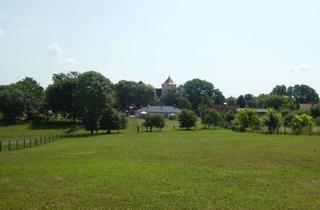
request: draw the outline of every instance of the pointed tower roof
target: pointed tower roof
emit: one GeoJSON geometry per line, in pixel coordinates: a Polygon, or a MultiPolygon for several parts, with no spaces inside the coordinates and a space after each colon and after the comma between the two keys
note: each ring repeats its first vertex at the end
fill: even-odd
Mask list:
{"type": "Polygon", "coordinates": [[[169,76],[165,82],[162,84],[170,84],[175,85],[176,83],[172,80],[170,76],[169,76]]]}

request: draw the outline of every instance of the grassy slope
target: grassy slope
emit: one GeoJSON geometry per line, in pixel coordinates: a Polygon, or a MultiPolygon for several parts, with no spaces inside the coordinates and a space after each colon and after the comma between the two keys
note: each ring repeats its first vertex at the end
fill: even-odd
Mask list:
{"type": "Polygon", "coordinates": [[[25,209],[29,208],[40,209],[83,208],[104,207],[124,209],[124,208],[209,209],[217,208],[264,209],[320,209],[320,140],[318,136],[296,136],[249,134],[234,133],[226,130],[210,130],[190,132],[184,131],[171,131],[136,134],[134,125],[124,133],[111,135],[81,136],[30,149],[4,153],[0,154],[0,209],[25,209]]]}

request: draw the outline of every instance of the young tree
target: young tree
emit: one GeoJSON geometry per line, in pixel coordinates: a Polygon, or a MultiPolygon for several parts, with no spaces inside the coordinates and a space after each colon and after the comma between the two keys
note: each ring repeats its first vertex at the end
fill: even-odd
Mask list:
{"type": "Polygon", "coordinates": [[[219,112],[218,113],[215,109],[207,108],[201,112],[201,121],[203,125],[210,128],[212,126],[216,127],[220,125],[222,121],[222,118],[219,112]]]}
{"type": "Polygon", "coordinates": [[[114,109],[109,108],[104,111],[103,112],[99,122],[100,124],[101,129],[106,130],[107,130],[107,133],[111,133],[111,130],[117,130],[125,128],[126,124],[126,123],[121,115],[114,109]]]}
{"type": "Polygon", "coordinates": [[[159,128],[160,131],[165,125],[165,120],[163,116],[159,115],[147,115],[145,118],[144,126],[151,132],[152,132],[153,127],[159,128]]]}
{"type": "Polygon", "coordinates": [[[268,127],[269,134],[270,133],[278,132],[278,131],[282,124],[283,120],[281,113],[278,112],[273,109],[269,109],[267,113],[265,115],[263,119],[264,124],[268,127]]]}
{"type": "Polygon", "coordinates": [[[183,110],[179,113],[178,118],[178,119],[181,128],[187,128],[185,129],[190,130],[190,128],[195,127],[197,118],[197,115],[191,110],[183,110]]]}
{"type": "Polygon", "coordinates": [[[237,124],[236,126],[240,131],[244,131],[248,128],[251,128],[252,130],[256,130],[260,128],[261,122],[259,117],[256,111],[252,109],[245,109],[238,112],[237,112],[236,116],[236,120],[237,124]]]}
{"type": "Polygon", "coordinates": [[[235,110],[237,109],[228,109],[224,111],[223,116],[225,124],[226,129],[227,128],[230,127],[233,121],[235,120],[237,111],[235,110]]]}
{"type": "Polygon", "coordinates": [[[293,132],[296,134],[301,134],[304,130],[304,129],[308,128],[311,136],[312,130],[312,128],[314,121],[312,117],[306,114],[301,114],[303,115],[295,115],[293,119],[292,126],[293,132]]]}
{"type": "Polygon", "coordinates": [[[112,106],[113,102],[114,94],[112,84],[109,80],[99,73],[93,71],[89,71],[84,73],[79,76],[77,82],[77,89],[75,93],[75,105],[77,109],[82,116],[83,121],[85,128],[93,134],[93,131],[97,129],[97,122],[102,112],[106,107],[108,105],[112,106]]]}

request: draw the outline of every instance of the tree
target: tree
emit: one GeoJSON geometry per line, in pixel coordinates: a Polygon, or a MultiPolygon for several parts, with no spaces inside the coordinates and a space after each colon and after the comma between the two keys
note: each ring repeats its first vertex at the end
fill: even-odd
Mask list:
{"type": "Polygon", "coordinates": [[[306,114],[304,114],[300,115],[296,114],[293,119],[292,125],[292,129],[295,134],[301,134],[304,130],[304,129],[308,128],[311,136],[312,130],[312,128],[314,121],[312,117],[306,114]]]}
{"type": "Polygon", "coordinates": [[[223,104],[225,102],[225,98],[222,92],[218,89],[214,89],[213,92],[213,100],[215,104],[223,104]]]}
{"type": "Polygon", "coordinates": [[[71,72],[67,74],[62,73],[53,75],[53,84],[49,85],[46,90],[45,93],[46,108],[51,110],[55,113],[58,113],[66,117],[70,116],[74,119],[78,117],[79,114],[76,112],[75,105],[75,99],[74,99],[77,88],[77,81],[80,74],[76,72],[71,72]]]}
{"type": "Polygon", "coordinates": [[[237,106],[238,104],[241,108],[245,108],[246,106],[246,101],[243,95],[240,95],[237,100],[237,106]]]}
{"type": "Polygon", "coordinates": [[[23,95],[24,107],[24,113],[27,114],[28,119],[32,119],[33,116],[32,116],[34,112],[38,112],[42,109],[44,96],[44,91],[43,89],[37,81],[32,78],[28,77],[27,77],[22,80],[21,80],[14,84],[15,88],[21,91],[23,95]]]}
{"type": "Polygon", "coordinates": [[[177,102],[178,97],[176,88],[169,88],[163,96],[161,96],[161,100],[164,105],[168,106],[172,106],[177,105],[178,100],[177,102]]]}
{"type": "Polygon", "coordinates": [[[222,120],[222,118],[219,112],[218,112],[214,109],[209,108],[205,108],[201,113],[201,120],[202,124],[203,124],[208,127],[214,126],[215,127],[220,125],[222,120]]]}
{"type": "Polygon", "coordinates": [[[160,131],[165,125],[165,120],[163,116],[159,115],[147,115],[145,118],[144,126],[151,132],[152,132],[152,128],[154,127],[159,128],[160,131]]]}
{"type": "Polygon", "coordinates": [[[286,103],[286,98],[282,97],[284,96],[278,95],[272,95],[268,96],[265,100],[265,103],[266,107],[271,108],[278,110],[280,110],[282,106],[286,103]]]}
{"type": "Polygon", "coordinates": [[[187,128],[185,129],[190,130],[190,128],[195,127],[197,118],[197,115],[191,110],[187,110],[185,109],[181,111],[178,116],[178,120],[181,128],[187,128]]]}
{"type": "Polygon", "coordinates": [[[288,90],[289,97],[294,99],[294,100],[297,104],[306,103],[310,103],[314,104],[319,103],[319,96],[316,91],[312,88],[306,85],[302,85],[296,85],[292,87],[289,87],[288,90]]]}
{"type": "Polygon", "coordinates": [[[270,94],[273,95],[284,96],[288,96],[287,87],[284,85],[276,85],[276,88],[275,86],[270,94]]]}
{"type": "Polygon", "coordinates": [[[187,98],[183,97],[179,97],[177,100],[177,107],[181,109],[191,109],[192,107],[191,103],[190,102],[187,98]]]}
{"type": "Polygon", "coordinates": [[[190,101],[193,110],[197,110],[200,103],[207,98],[213,100],[214,88],[213,84],[204,80],[196,79],[192,79],[194,80],[187,81],[183,86],[183,95],[190,101]]]}
{"type": "Polygon", "coordinates": [[[24,97],[23,92],[15,87],[14,85],[11,85],[7,86],[2,86],[0,92],[0,110],[2,114],[2,119],[5,123],[9,124],[14,123],[17,118],[22,117],[25,108],[24,97]]]}
{"type": "Polygon", "coordinates": [[[231,96],[232,97],[228,97],[226,100],[227,105],[236,105],[237,103],[237,99],[236,98],[231,96]]]}
{"type": "Polygon", "coordinates": [[[316,126],[320,126],[320,116],[319,116],[315,118],[315,124],[316,126]]]}
{"type": "Polygon", "coordinates": [[[103,112],[99,122],[101,129],[107,130],[107,133],[111,133],[111,130],[115,130],[124,129],[126,126],[126,122],[128,121],[124,120],[127,118],[123,118],[123,115],[122,115],[114,109],[110,108],[109,108],[104,111],[103,112]]]}
{"type": "Polygon", "coordinates": [[[141,106],[145,106],[154,102],[155,92],[154,88],[152,86],[144,84],[145,83],[141,82],[128,81],[123,80],[118,82],[115,86],[115,90],[117,98],[117,103],[121,110],[125,110],[129,105],[134,104],[138,107],[141,106]]]}
{"type": "Polygon", "coordinates": [[[229,127],[235,119],[236,117],[236,113],[237,113],[236,109],[228,109],[224,111],[223,116],[224,120],[226,124],[225,127],[229,127]]]}
{"type": "Polygon", "coordinates": [[[311,116],[314,118],[320,117],[320,104],[316,104],[318,105],[313,106],[310,111],[311,111],[311,116]]]}
{"type": "Polygon", "coordinates": [[[271,108],[268,111],[265,115],[263,119],[264,124],[267,126],[269,133],[273,133],[277,131],[277,133],[279,129],[282,124],[283,120],[281,113],[278,112],[271,108]]]}
{"type": "Polygon", "coordinates": [[[281,111],[283,118],[283,122],[284,132],[286,135],[286,127],[292,127],[293,120],[294,116],[293,112],[292,112],[288,110],[283,110],[281,111]]]}
{"type": "Polygon", "coordinates": [[[240,131],[244,131],[248,128],[252,128],[250,129],[255,130],[259,129],[261,124],[260,119],[256,111],[252,109],[243,109],[245,110],[240,110],[236,115],[236,126],[240,131]]]}
{"type": "Polygon", "coordinates": [[[77,109],[82,116],[83,121],[85,128],[93,134],[93,131],[97,129],[97,122],[102,112],[108,104],[110,107],[113,103],[114,94],[112,84],[109,80],[99,73],[93,71],[89,71],[82,74],[78,77],[77,84],[77,89],[75,93],[75,105],[77,109]]]}

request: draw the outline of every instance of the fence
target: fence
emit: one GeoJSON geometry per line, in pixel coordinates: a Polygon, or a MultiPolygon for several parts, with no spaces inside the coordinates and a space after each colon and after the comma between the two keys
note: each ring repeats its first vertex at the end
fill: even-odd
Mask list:
{"type": "Polygon", "coordinates": [[[32,147],[50,143],[54,142],[62,138],[73,136],[79,132],[79,128],[72,128],[59,134],[41,137],[35,138],[27,138],[29,139],[24,138],[23,140],[11,140],[4,142],[0,141],[0,153],[6,151],[13,151],[21,149],[31,148],[32,147]]]}

